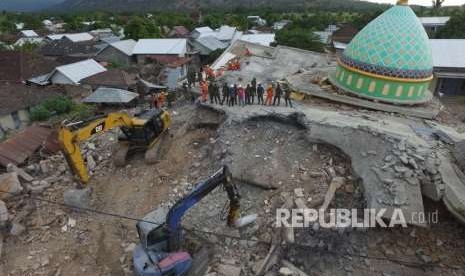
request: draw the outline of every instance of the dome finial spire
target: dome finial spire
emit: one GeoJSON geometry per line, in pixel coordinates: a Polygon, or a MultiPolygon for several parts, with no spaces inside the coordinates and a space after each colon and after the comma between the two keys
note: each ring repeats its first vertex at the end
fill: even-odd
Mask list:
{"type": "Polygon", "coordinates": [[[406,6],[409,5],[408,2],[408,0],[398,0],[397,3],[397,5],[402,5],[406,6]]]}

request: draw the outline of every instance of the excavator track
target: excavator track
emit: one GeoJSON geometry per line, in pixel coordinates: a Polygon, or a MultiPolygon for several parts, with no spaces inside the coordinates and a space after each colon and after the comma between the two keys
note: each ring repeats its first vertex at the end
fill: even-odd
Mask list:
{"type": "Polygon", "coordinates": [[[120,142],[114,156],[114,163],[116,167],[122,167],[126,165],[126,160],[127,156],[130,146],[128,142],[120,142]]]}
{"type": "Polygon", "coordinates": [[[160,136],[157,140],[158,140],[152,147],[147,149],[145,155],[145,162],[148,164],[154,164],[158,162],[161,159],[162,151],[164,147],[167,139],[165,138],[169,136],[168,131],[169,130],[165,130],[160,136]]]}

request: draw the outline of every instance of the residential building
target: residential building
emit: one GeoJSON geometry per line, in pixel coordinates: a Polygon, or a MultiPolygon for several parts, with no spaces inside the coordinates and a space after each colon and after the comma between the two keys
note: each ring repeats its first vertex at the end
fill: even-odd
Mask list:
{"type": "Polygon", "coordinates": [[[5,83],[22,83],[26,82],[30,78],[49,73],[54,70],[55,67],[59,65],[57,62],[53,61],[42,56],[24,52],[18,51],[0,51],[0,82],[5,83]]]}
{"type": "Polygon", "coordinates": [[[90,95],[83,100],[84,103],[103,105],[108,106],[108,105],[113,106],[117,105],[118,106],[127,106],[134,103],[139,98],[139,94],[125,90],[121,89],[105,87],[101,87],[97,89],[90,95]]]}
{"type": "Polygon", "coordinates": [[[278,31],[284,29],[287,25],[291,23],[293,21],[287,20],[280,20],[282,21],[275,22],[273,25],[273,30],[278,31]]]}
{"type": "Polygon", "coordinates": [[[265,26],[267,23],[268,22],[264,19],[263,19],[259,16],[248,16],[247,19],[251,22],[257,25],[261,26],[265,26]]]}
{"type": "Polygon", "coordinates": [[[208,56],[210,53],[219,49],[225,49],[229,46],[225,43],[224,43],[213,36],[207,36],[205,37],[201,37],[199,38],[194,40],[190,40],[189,43],[194,52],[198,53],[202,56],[208,56]]]}
{"type": "Polygon", "coordinates": [[[80,81],[91,76],[107,71],[104,67],[94,60],[92,58],[87,60],[58,67],[48,76],[48,81],[53,84],[77,85],[80,84],[80,81]]]}
{"type": "Polygon", "coordinates": [[[102,29],[98,29],[90,31],[89,34],[93,36],[95,39],[100,40],[104,38],[108,38],[114,36],[114,34],[111,28],[106,28],[102,29]]]}
{"type": "Polygon", "coordinates": [[[89,85],[92,89],[96,89],[100,87],[109,87],[121,89],[126,90],[131,90],[135,89],[136,80],[134,75],[132,75],[121,69],[114,69],[110,70],[96,74],[92,76],[85,78],[80,81],[80,84],[85,85],[89,85]]]}
{"type": "MultiPolygon", "coordinates": [[[[350,24],[347,24],[332,32],[331,41],[332,43],[337,42],[346,43],[344,44],[349,44],[356,35],[358,34],[359,30],[350,24]]],[[[328,27],[327,32],[335,28],[330,25],[332,27],[328,27]]]]}
{"type": "Polygon", "coordinates": [[[239,39],[250,43],[259,44],[263,46],[272,46],[272,45],[275,41],[275,34],[249,34],[245,35],[242,35],[239,39]]]}
{"type": "Polygon", "coordinates": [[[431,90],[438,94],[440,93],[446,96],[465,96],[465,39],[430,39],[430,43],[432,48],[434,72],[434,79],[431,85],[431,90]]]}
{"type": "Polygon", "coordinates": [[[428,34],[432,38],[436,32],[441,28],[445,26],[450,19],[450,17],[419,17],[420,21],[428,34]]]}
{"type": "Polygon", "coordinates": [[[135,58],[133,56],[133,51],[137,43],[135,40],[128,40],[118,41],[105,46],[102,50],[99,51],[95,57],[95,59],[99,61],[103,61],[127,67],[136,62],[135,58]]]}
{"type": "Polygon", "coordinates": [[[177,88],[180,81],[186,78],[189,65],[192,59],[190,58],[182,58],[170,63],[166,65],[164,69],[162,79],[163,77],[163,84],[169,88],[167,89],[174,90],[177,88]]]}
{"type": "Polygon", "coordinates": [[[190,34],[190,32],[186,27],[182,26],[176,26],[168,33],[168,37],[171,38],[188,38],[190,34]]]}
{"type": "Polygon", "coordinates": [[[30,109],[51,98],[60,95],[59,90],[55,87],[49,87],[41,88],[43,87],[30,86],[22,84],[0,83],[0,139],[8,131],[20,129],[28,125],[30,121],[30,109]]]}
{"type": "Polygon", "coordinates": [[[187,43],[187,39],[140,39],[137,43],[133,49],[133,55],[135,55],[138,63],[143,65],[147,59],[157,60],[162,63],[167,63],[174,62],[186,56],[188,50],[187,43]]]}
{"type": "Polygon", "coordinates": [[[33,30],[22,30],[21,32],[20,30],[19,36],[23,38],[35,38],[40,36],[33,30]]]}
{"type": "Polygon", "coordinates": [[[214,30],[207,26],[205,27],[201,27],[194,29],[191,33],[190,37],[194,39],[196,39],[202,36],[214,36],[214,30]]]}

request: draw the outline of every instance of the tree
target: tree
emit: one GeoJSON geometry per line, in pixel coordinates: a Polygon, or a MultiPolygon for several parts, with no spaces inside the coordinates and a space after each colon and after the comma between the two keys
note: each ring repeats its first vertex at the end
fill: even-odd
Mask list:
{"type": "Polygon", "coordinates": [[[433,9],[440,9],[445,1],[446,0],[434,0],[432,1],[433,9]]]}
{"type": "Polygon", "coordinates": [[[311,29],[295,28],[284,28],[276,33],[276,40],[277,44],[282,45],[303,49],[312,51],[323,52],[324,46],[317,35],[315,35],[311,29]]]}
{"type": "Polygon", "coordinates": [[[436,35],[437,38],[450,39],[465,39],[465,11],[461,11],[452,15],[450,19],[445,26],[438,31],[436,35]]]}
{"type": "Polygon", "coordinates": [[[160,29],[154,22],[149,20],[145,20],[139,17],[133,17],[128,23],[125,27],[125,35],[127,39],[132,39],[137,40],[143,38],[157,38],[161,37],[161,33],[160,29]]]}

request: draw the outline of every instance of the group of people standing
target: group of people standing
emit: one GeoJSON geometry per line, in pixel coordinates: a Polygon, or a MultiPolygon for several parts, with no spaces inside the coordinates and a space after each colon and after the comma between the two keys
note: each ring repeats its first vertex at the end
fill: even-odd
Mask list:
{"type": "Polygon", "coordinates": [[[213,81],[208,84],[204,80],[200,85],[202,100],[203,102],[207,102],[209,97],[211,104],[218,104],[232,106],[238,105],[243,107],[247,105],[255,104],[255,99],[257,99],[257,104],[268,105],[281,105],[281,98],[284,97],[286,106],[293,107],[290,97],[291,93],[290,89],[283,89],[279,82],[275,85],[270,85],[266,88],[260,83],[257,84],[255,77],[251,82],[244,87],[240,84],[231,84],[230,87],[227,83],[223,83],[221,89],[217,82],[213,81]]]}

